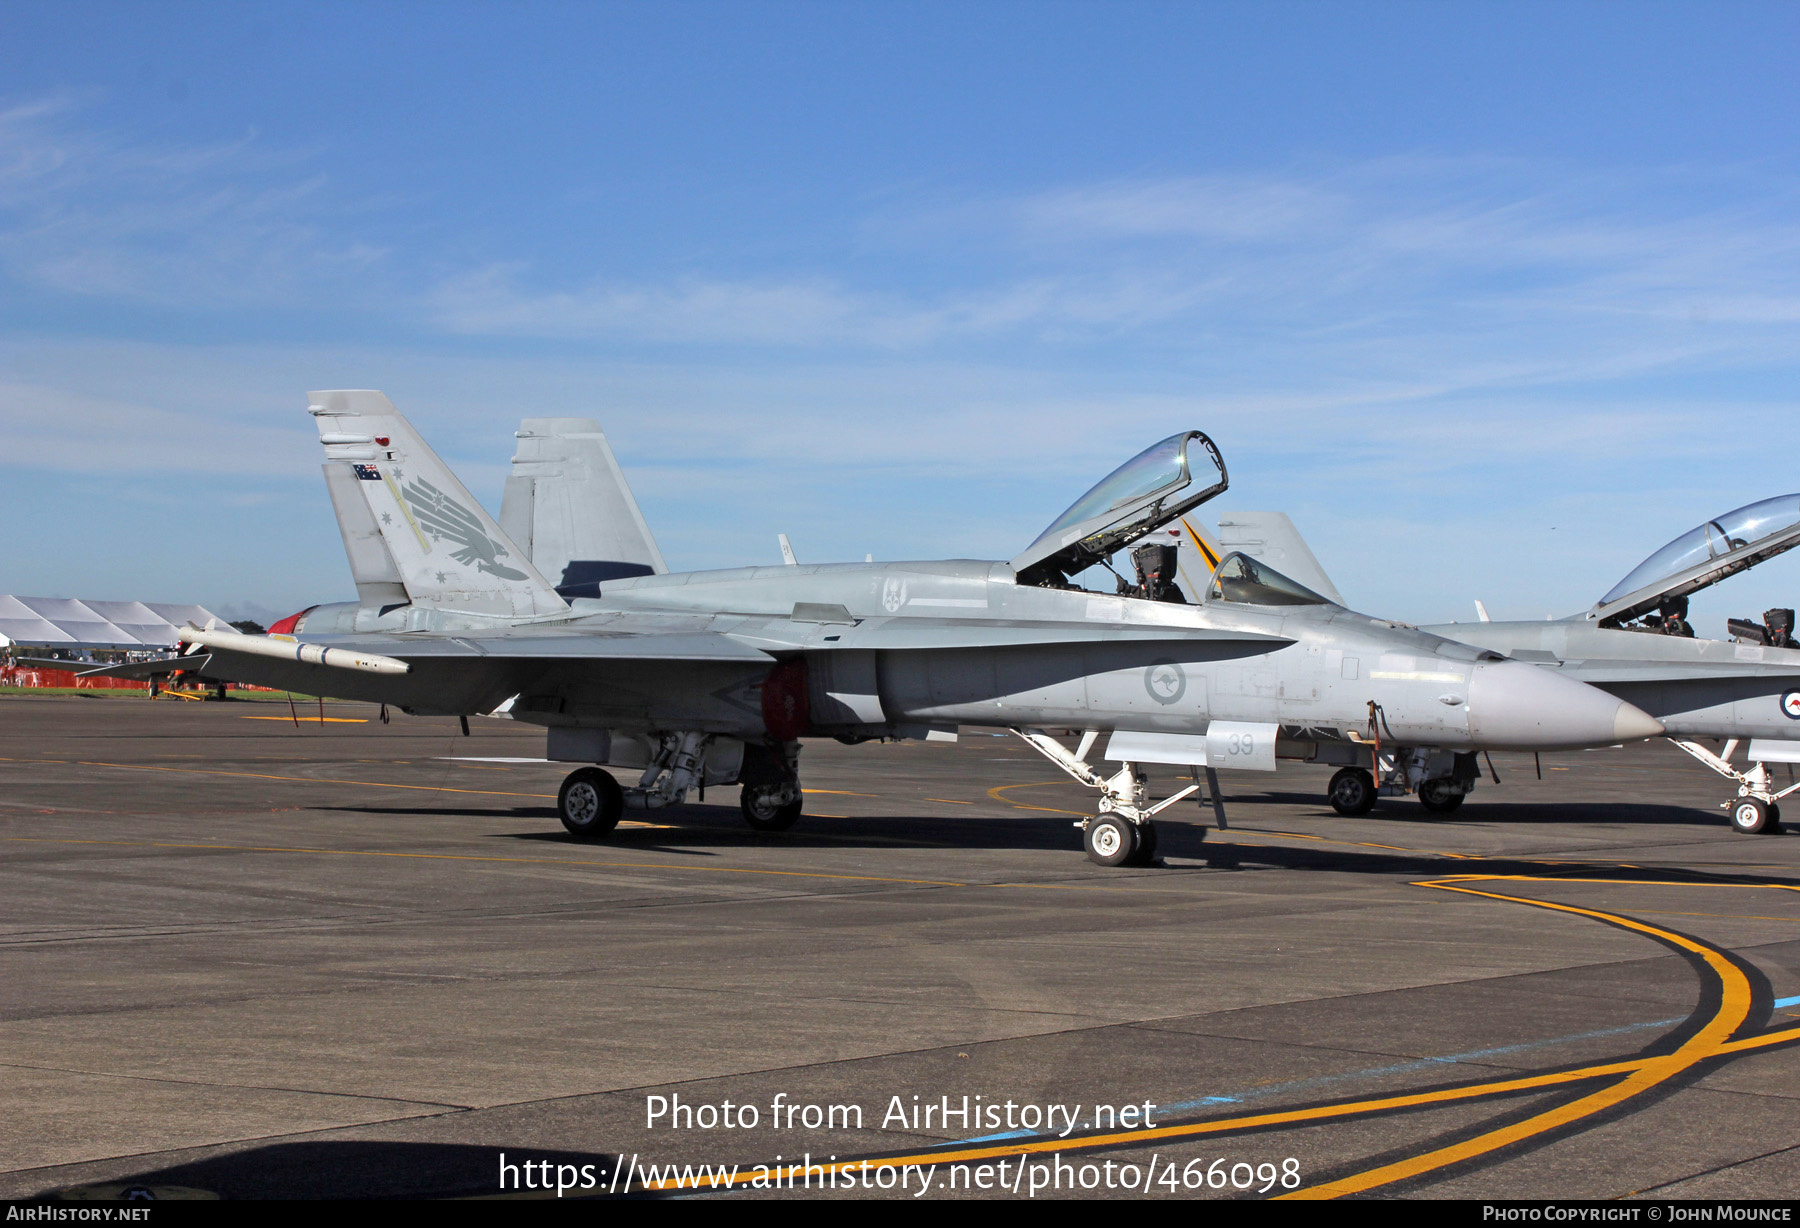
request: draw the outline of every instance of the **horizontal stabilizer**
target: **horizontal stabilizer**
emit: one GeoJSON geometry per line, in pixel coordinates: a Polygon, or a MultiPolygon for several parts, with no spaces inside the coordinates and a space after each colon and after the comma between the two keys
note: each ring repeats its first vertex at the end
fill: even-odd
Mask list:
{"type": "MultiPolygon", "coordinates": [[[[79,671],[78,677],[112,677],[130,679],[146,679],[183,671],[203,671],[211,658],[207,653],[130,662],[79,671]]],[[[65,668],[78,663],[62,662],[59,667],[65,668]]],[[[45,665],[54,664],[46,661],[45,665]]]]}

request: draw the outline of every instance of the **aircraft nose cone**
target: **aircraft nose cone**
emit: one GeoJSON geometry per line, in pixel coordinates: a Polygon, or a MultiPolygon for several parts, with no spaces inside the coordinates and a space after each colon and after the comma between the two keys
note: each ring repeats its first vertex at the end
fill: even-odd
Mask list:
{"type": "Polygon", "coordinates": [[[1662,724],[1638,708],[1592,686],[1577,682],[1535,665],[1508,661],[1477,664],[1469,688],[1469,727],[1479,746],[1500,749],[1537,749],[1594,747],[1657,736],[1665,732],[1662,724]]]}
{"type": "Polygon", "coordinates": [[[1662,723],[1639,708],[1625,701],[1620,701],[1615,721],[1615,742],[1642,740],[1663,735],[1667,731],[1662,723]]]}

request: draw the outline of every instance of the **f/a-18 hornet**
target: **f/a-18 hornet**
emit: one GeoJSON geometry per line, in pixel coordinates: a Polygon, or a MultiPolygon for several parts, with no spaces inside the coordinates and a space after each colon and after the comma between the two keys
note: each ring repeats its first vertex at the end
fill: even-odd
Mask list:
{"type": "MultiPolygon", "coordinates": [[[[1689,595],[1800,546],[1800,494],[1788,494],[1735,509],[1701,524],[1652,553],[1584,613],[1538,621],[1491,621],[1482,602],[1475,602],[1480,621],[1426,626],[1424,630],[1601,688],[1653,714],[1675,744],[1739,787],[1729,807],[1733,829],[1748,834],[1779,830],[1780,800],[1800,787],[1778,788],[1768,763],[1800,764],[1800,646],[1795,645],[1793,609],[1769,609],[1760,621],[1728,619],[1729,640],[1697,637],[1687,618],[1689,595]],[[1745,768],[1732,764],[1732,756],[1747,740],[1745,768]],[[1717,739],[1725,744],[1717,753],[1694,739],[1717,739]]],[[[1278,512],[1244,512],[1221,518],[1216,542],[1192,522],[1184,521],[1181,545],[1198,554],[1188,577],[1234,548],[1256,559],[1278,562],[1303,582],[1339,601],[1336,589],[1288,517],[1278,512]]],[[[1406,748],[1392,747],[1379,756],[1381,795],[1401,794],[1419,785],[1404,772],[1406,748]]],[[[1343,814],[1363,814],[1375,804],[1376,782],[1372,776],[1353,789],[1334,790],[1330,800],[1343,814]]],[[[1437,792],[1429,784],[1416,789],[1423,805],[1441,813],[1456,809],[1462,794],[1437,792]]]]}
{"type": "MultiPolygon", "coordinates": [[[[740,783],[742,815],[756,829],[785,829],[801,815],[800,739],[953,738],[960,724],[1007,727],[1099,796],[1096,814],[1080,822],[1089,856],[1103,865],[1142,864],[1155,854],[1154,814],[1198,790],[1200,769],[1273,770],[1277,756],[1360,763],[1385,744],[1407,746],[1422,780],[1472,779],[1479,749],[1591,747],[1659,735],[1663,726],[1627,701],[1500,655],[1351,611],[1241,553],[1222,557],[1198,603],[1188,603],[1172,582],[1175,549],[1152,535],[1228,487],[1225,462],[1208,436],[1189,430],[1152,445],[1091,488],[1013,560],[784,565],[669,573],[597,429],[579,420],[548,420],[590,445],[570,462],[609,468],[614,518],[592,535],[600,555],[576,558],[567,532],[522,544],[493,520],[380,392],[334,391],[311,394],[328,484],[360,600],[315,607],[256,637],[217,627],[185,630],[186,663],[209,676],[462,718],[507,706],[513,719],[547,727],[547,759],[580,763],[559,789],[561,821],[579,839],[610,832],[626,808],[676,805],[697,785],[740,783]],[[1136,581],[1107,594],[1077,588],[1072,579],[1135,545],[1136,581]],[[1192,772],[1194,782],[1160,802],[1150,800],[1143,768],[1157,763],[1192,772]],[[598,765],[642,769],[630,789],[598,765]],[[1076,731],[1073,751],[1046,730],[1076,731]]],[[[524,432],[502,515],[522,536],[555,519],[533,504],[555,495],[558,440],[524,432]]]]}

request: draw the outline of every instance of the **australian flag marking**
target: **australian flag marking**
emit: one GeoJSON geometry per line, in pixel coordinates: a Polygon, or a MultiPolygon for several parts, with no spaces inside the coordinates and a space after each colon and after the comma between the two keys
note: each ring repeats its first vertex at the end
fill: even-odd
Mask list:
{"type": "Polygon", "coordinates": [[[371,464],[353,464],[352,468],[360,480],[380,480],[380,474],[376,466],[371,464]]]}

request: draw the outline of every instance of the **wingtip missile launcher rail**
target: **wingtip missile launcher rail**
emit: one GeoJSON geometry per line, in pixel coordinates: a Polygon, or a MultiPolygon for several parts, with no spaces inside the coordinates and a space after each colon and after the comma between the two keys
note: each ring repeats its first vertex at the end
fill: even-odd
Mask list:
{"type": "Polygon", "coordinates": [[[386,675],[405,675],[412,669],[409,663],[383,655],[303,643],[283,637],[250,635],[235,631],[196,628],[190,625],[179,634],[182,643],[219,651],[244,653],[312,665],[386,675]]]}

